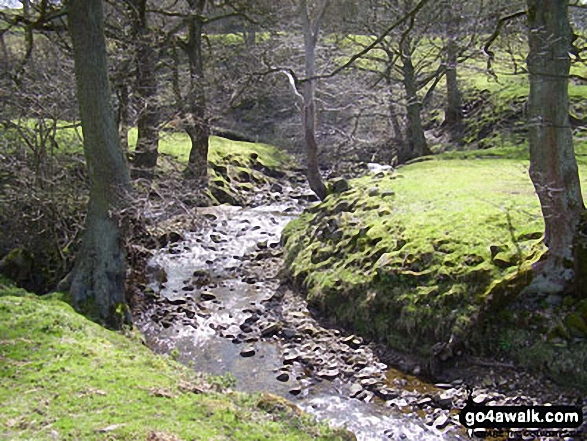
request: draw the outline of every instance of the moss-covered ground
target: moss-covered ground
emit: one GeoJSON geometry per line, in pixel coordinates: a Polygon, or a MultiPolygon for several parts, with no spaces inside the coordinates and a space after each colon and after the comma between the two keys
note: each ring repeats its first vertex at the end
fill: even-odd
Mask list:
{"type": "Polygon", "coordinates": [[[528,273],[529,263],[538,258],[542,252],[541,239],[543,228],[539,204],[528,176],[526,155],[519,147],[471,152],[455,152],[403,167],[394,172],[381,172],[350,181],[350,189],[329,195],[323,203],[309,209],[298,219],[287,226],[283,238],[286,250],[286,267],[291,278],[306,290],[309,301],[321,311],[362,334],[373,337],[395,348],[428,357],[442,344],[453,338],[472,351],[495,356],[512,355],[524,364],[533,364],[540,370],[544,364],[567,374],[587,385],[584,368],[587,357],[585,341],[587,334],[587,302],[580,305],[572,298],[565,298],[564,305],[541,317],[529,316],[526,311],[514,312],[509,308],[523,284],[519,277],[528,273]],[[554,368],[561,356],[557,351],[571,349],[576,359],[554,368]]]}
{"type": "Polygon", "coordinates": [[[0,279],[0,438],[7,440],[47,440],[52,439],[97,440],[274,440],[346,439],[344,433],[337,433],[292,410],[275,397],[246,395],[226,390],[227,378],[206,378],[166,357],[156,355],[142,345],[138,338],[109,331],[89,321],[77,313],[57,295],[38,297],[7,285],[0,279]]]}

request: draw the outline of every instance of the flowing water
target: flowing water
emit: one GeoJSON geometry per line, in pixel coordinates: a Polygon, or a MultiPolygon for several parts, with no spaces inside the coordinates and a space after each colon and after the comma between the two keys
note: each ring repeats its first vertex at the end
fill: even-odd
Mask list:
{"type": "Polygon", "coordinates": [[[310,316],[305,303],[300,297],[280,287],[279,277],[280,255],[279,239],[283,228],[305,205],[294,198],[286,198],[286,202],[251,208],[222,206],[200,209],[198,214],[207,220],[198,232],[186,234],[183,240],[160,250],[150,263],[154,274],[152,287],[161,299],[139,319],[139,326],[154,349],[161,352],[174,353],[181,362],[193,366],[196,370],[213,374],[232,374],[236,379],[236,389],[248,392],[269,392],[286,398],[307,412],[334,425],[347,427],[361,440],[425,440],[460,439],[456,432],[445,433],[427,425],[416,415],[403,413],[395,406],[390,406],[367,389],[351,385],[350,378],[368,385],[372,378],[384,378],[388,368],[376,359],[367,347],[347,346],[339,342],[344,338],[338,331],[323,328],[310,316]],[[345,361],[358,354],[372,361],[345,370],[345,361]]]}

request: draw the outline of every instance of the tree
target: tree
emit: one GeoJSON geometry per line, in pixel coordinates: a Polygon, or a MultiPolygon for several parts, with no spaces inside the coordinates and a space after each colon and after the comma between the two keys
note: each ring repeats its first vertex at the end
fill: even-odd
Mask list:
{"type": "Polygon", "coordinates": [[[125,305],[125,254],[122,244],[122,236],[118,216],[119,210],[124,207],[130,190],[128,169],[120,146],[114,112],[110,102],[110,89],[108,80],[102,6],[101,0],[69,0],[67,4],[69,29],[72,41],[78,102],[84,139],[84,152],[87,164],[90,186],[90,196],[82,245],[71,275],[70,291],[76,309],[95,317],[110,327],[117,328],[130,318],[125,305]]]}
{"type": "Polygon", "coordinates": [[[134,166],[140,169],[152,169],[156,166],[158,158],[159,128],[159,116],[157,102],[156,54],[154,49],[153,34],[149,27],[147,12],[147,0],[128,0],[128,5],[132,26],[132,32],[136,46],[136,89],[138,101],[137,130],[137,141],[135,153],[134,166]]]}
{"type": "Polygon", "coordinates": [[[316,121],[315,100],[315,80],[311,79],[316,75],[315,61],[316,57],[315,53],[321,22],[329,2],[328,0],[321,0],[313,21],[311,20],[309,6],[307,0],[301,0],[300,5],[300,14],[303,27],[304,37],[305,69],[305,75],[309,80],[305,82],[303,92],[303,100],[302,119],[306,151],[307,169],[307,176],[310,187],[321,200],[325,199],[327,195],[327,190],[320,175],[318,163],[318,148],[315,130],[316,121]]]}
{"type": "Polygon", "coordinates": [[[530,82],[530,90],[528,104],[529,145],[530,149],[530,175],[540,202],[545,224],[544,241],[548,248],[548,257],[541,276],[536,280],[545,280],[562,290],[572,276],[570,268],[575,264],[575,277],[579,276],[576,258],[580,248],[575,240],[581,216],[585,211],[581,191],[576,160],[574,155],[572,133],[569,121],[569,108],[568,85],[573,37],[568,16],[568,0],[527,0],[527,13],[529,28],[529,52],[527,60],[530,82]]]}

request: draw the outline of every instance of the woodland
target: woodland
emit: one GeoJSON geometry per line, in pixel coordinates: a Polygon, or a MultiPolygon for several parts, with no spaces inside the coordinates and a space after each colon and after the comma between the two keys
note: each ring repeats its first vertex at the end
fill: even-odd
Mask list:
{"type": "Polygon", "coordinates": [[[583,198],[587,168],[587,4],[582,0],[270,0],[3,0],[0,11],[0,438],[10,440],[387,440],[462,440],[488,437],[488,431],[464,426],[458,416],[465,406],[569,405],[583,416],[581,422],[547,435],[517,427],[490,439],[587,439],[587,328],[587,214],[583,198]]]}

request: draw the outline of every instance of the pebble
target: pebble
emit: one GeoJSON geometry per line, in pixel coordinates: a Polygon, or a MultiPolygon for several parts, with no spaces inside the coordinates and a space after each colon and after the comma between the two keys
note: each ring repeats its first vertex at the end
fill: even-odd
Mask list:
{"type": "Polygon", "coordinates": [[[278,381],[283,382],[287,382],[289,379],[289,375],[287,373],[283,372],[284,373],[279,374],[276,378],[278,381]]]}
{"type": "Polygon", "coordinates": [[[240,351],[240,355],[243,357],[250,357],[254,356],[256,352],[254,348],[250,347],[246,347],[240,351]]]}

